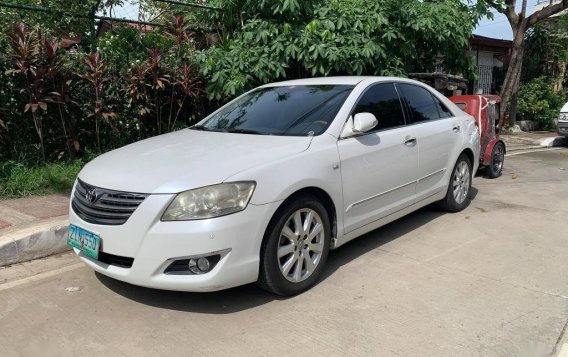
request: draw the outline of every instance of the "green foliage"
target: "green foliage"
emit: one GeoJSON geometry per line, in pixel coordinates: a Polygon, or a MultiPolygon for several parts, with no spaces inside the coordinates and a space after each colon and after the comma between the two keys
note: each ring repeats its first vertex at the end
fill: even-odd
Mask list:
{"type": "Polygon", "coordinates": [[[40,167],[28,167],[23,164],[11,161],[0,164],[0,199],[53,193],[70,191],[77,175],[85,163],[80,160],[67,162],[47,164],[40,167]]]}
{"type": "Polygon", "coordinates": [[[523,62],[523,81],[528,81],[541,76],[557,76],[560,71],[560,66],[565,66],[568,58],[568,37],[566,37],[566,31],[568,31],[568,15],[564,14],[559,17],[559,28],[555,30],[539,23],[527,31],[526,38],[525,54],[523,62]]]}
{"type": "Polygon", "coordinates": [[[259,84],[279,79],[312,76],[343,75],[401,75],[413,71],[431,71],[434,59],[438,54],[444,54],[446,69],[464,71],[471,67],[468,57],[462,53],[479,15],[466,5],[452,0],[440,0],[433,2],[420,2],[412,0],[381,0],[376,2],[361,0],[301,1],[251,1],[237,1],[226,1],[224,8],[231,8],[230,13],[240,13],[244,25],[220,45],[201,52],[199,57],[201,74],[209,79],[207,90],[211,99],[219,100],[233,96],[259,84]]]}
{"type": "Polygon", "coordinates": [[[548,77],[539,77],[521,86],[518,96],[518,112],[524,120],[536,120],[539,124],[541,128],[545,130],[554,129],[556,119],[562,106],[566,101],[566,93],[562,92],[557,92],[553,90],[553,85],[548,77]]]}
{"type": "Polygon", "coordinates": [[[195,45],[183,17],[175,17],[163,29],[144,34],[138,29],[127,26],[118,26],[97,40],[95,52],[77,50],[72,52],[59,48],[59,39],[46,32],[21,26],[8,33],[11,45],[0,56],[0,161],[15,160],[33,166],[46,161],[66,160],[81,157],[88,151],[104,152],[146,137],[175,130],[201,117],[199,98],[201,87],[193,61],[195,45]],[[131,93],[131,79],[140,71],[144,74],[136,80],[142,96],[136,96],[131,93]]]}
{"type": "Polygon", "coordinates": [[[159,31],[151,31],[142,36],[139,29],[129,26],[118,26],[113,31],[109,31],[97,40],[97,48],[104,57],[111,71],[119,74],[124,72],[135,63],[145,61],[148,57],[147,49],[151,48],[157,48],[163,53],[167,52],[173,47],[174,43],[172,39],[165,37],[163,33],[159,31]]]}

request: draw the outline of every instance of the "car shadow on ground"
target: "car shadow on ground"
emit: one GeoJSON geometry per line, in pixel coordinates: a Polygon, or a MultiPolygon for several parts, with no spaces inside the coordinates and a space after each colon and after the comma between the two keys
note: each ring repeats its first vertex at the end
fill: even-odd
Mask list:
{"type": "MultiPolygon", "coordinates": [[[[227,314],[254,308],[276,300],[294,299],[300,297],[292,297],[288,298],[274,295],[262,290],[254,284],[247,285],[216,292],[198,293],[180,292],[152,289],[136,286],[107,277],[98,273],[94,273],[99,281],[110,290],[132,300],[146,305],[165,309],[197,313],[214,314],[227,314]]],[[[347,243],[339,248],[330,252],[320,282],[328,278],[344,265],[354,261],[367,253],[384,245],[440,217],[446,213],[434,205],[430,205],[396,221],[377,229],[347,243]]],[[[477,194],[477,190],[473,186],[470,195],[473,200],[477,194]]]]}

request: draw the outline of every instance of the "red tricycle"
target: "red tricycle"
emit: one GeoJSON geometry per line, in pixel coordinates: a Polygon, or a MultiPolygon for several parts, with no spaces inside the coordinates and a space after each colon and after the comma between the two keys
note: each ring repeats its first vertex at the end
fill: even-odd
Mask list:
{"type": "Polygon", "coordinates": [[[504,142],[500,138],[500,130],[504,121],[500,116],[501,97],[494,95],[461,95],[448,98],[453,102],[461,109],[474,117],[480,132],[480,142],[481,146],[480,161],[481,166],[485,166],[487,174],[490,178],[496,178],[500,176],[502,172],[506,150],[504,142]]]}

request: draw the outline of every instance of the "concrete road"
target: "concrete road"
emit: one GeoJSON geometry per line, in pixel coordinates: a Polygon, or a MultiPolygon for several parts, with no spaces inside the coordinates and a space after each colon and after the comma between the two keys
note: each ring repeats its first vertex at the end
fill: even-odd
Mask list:
{"type": "Polygon", "coordinates": [[[474,179],[475,196],[469,208],[459,214],[445,214],[429,207],[366,235],[331,253],[323,281],[310,291],[300,296],[284,299],[268,294],[251,285],[216,293],[199,294],[158,291],[128,285],[93,273],[70,254],[17,265],[0,271],[0,356],[76,356],[102,354],[114,356],[199,355],[224,356],[320,356],[532,356],[557,354],[563,345],[568,313],[568,148],[508,156],[503,176],[495,181],[478,176],[474,179]]]}

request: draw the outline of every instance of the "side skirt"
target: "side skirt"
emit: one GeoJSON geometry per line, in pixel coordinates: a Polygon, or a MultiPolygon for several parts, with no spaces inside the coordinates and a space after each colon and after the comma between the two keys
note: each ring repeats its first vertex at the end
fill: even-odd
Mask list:
{"type": "Polygon", "coordinates": [[[443,199],[446,193],[447,187],[409,206],[363,226],[348,233],[339,238],[335,238],[332,240],[331,249],[335,249],[348,242],[362,235],[394,221],[415,211],[423,207],[440,200],[443,199]]]}

